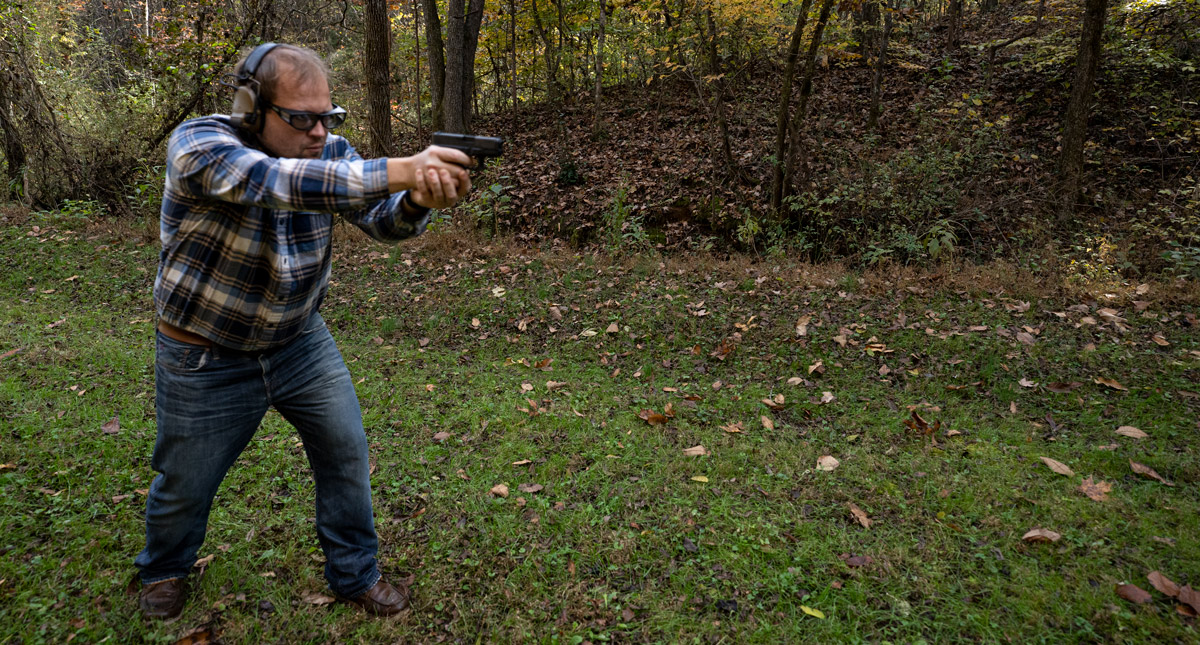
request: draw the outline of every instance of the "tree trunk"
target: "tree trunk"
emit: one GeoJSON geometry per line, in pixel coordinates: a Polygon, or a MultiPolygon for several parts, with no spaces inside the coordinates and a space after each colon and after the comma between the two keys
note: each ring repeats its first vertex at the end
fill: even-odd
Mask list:
{"type": "Polygon", "coordinates": [[[791,39],[782,85],[781,97],[778,112],[774,159],[772,175],[772,192],[771,205],[772,211],[778,213],[781,207],[782,197],[784,159],[787,141],[787,128],[793,79],[804,29],[812,0],[803,0],[791,39]]]}
{"type": "Polygon", "coordinates": [[[884,7],[884,25],[880,40],[880,44],[875,67],[867,126],[867,131],[872,133],[877,127],[881,109],[881,100],[883,80],[890,35],[893,23],[892,9],[884,7]]]}
{"type": "Polygon", "coordinates": [[[465,53],[465,27],[466,11],[465,0],[448,0],[446,24],[446,54],[445,87],[443,109],[444,126],[449,132],[463,133],[465,126],[463,115],[467,107],[464,91],[466,85],[463,77],[465,53]]]}
{"type": "Polygon", "coordinates": [[[471,133],[472,102],[474,98],[474,62],[482,16],[483,0],[470,0],[469,6],[464,6],[464,0],[448,0],[447,49],[444,113],[445,126],[447,130],[459,133],[471,133]]]}
{"type": "Polygon", "coordinates": [[[511,79],[510,92],[512,110],[516,109],[518,101],[517,82],[518,84],[517,69],[516,19],[516,9],[515,0],[510,0],[508,5],[510,21],[509,22],[509,54],[511,58],[509,71],[511,79]]]}
{"type": "Polygon", "coordinates": [[[463,128],[462,133],[473,133],[473,120],[474,112],[470,108],[473,99],[477,99],[476,90],[475,62],[483,16],[485,0],[470,0],[468,12],[465,17],[464,36],[463,68],[462,77],[464,82],[463,89],[463,102],[467,107],[462,116],[463,128]]]}
{"type": "Polygon", "coordinates": [[[376,157],[385,157],[393,155],[389,80],[390,42],[390,25],[387,0],[366,0],[364,20],[365,26],[364,71],[366,82],[368,110],[368,125],[371,154],[376,157]]]}
{"type": "Polygon", "coordinates": [[[805,73],[800,86],[800,103],[794,115],[790,129],[790,143],[785,165],[784,178],[785,190],[793,175],[801,145],[801,127],[807,115],[808,107],[812,91],[812,84],[816,71],[816,62],[817,54],[830,13],[835,0],[823,0],[807,54],[805,73]]]}
{"type": "Polygon", "coordinates": [[[1063,186],[1060,196],[1059,222],[1064,225],[1074,213],[1081,192],[1088,114],[1093,97],[1093,87],[1102,51],[1102,39],[1108,0],[1086,0],[1081,38],[1076,63],[1075,76],[1071,88],[1071,94],[1064,119],[1060,163],[1060,170],[1063,186]]]}
{"type": "Polygon", "coordinates": [[[948,29],[947,44],[952,49],[959,49],[961,42],[961,28],[963,4],[962,0],[950,0],[949,5],[948,12],[950,24],[948,29]]]}
{"type": "Polygon", "coordinates": [[[426,20],[426,36],[430,74],[430,78],[432,129],[436,131],[445,129],[444,108],[447,65],[446,65],[441,23],[437,8],[437,0],[422,0],[423,9],[426,20]]]}
{"type": "Polygon", "coordinates": [[[726,172],[730,175],[736,174],[736,167],[732,156],[730,140],[724,105],[724,94],[717,48],[717,34],[711,10],[706,10],[705,15],[708,40],[707,46],[708,54],[708,75],[714,78],[713,109],[717,118],[722,154],[722,159],[726,172]]]}
{"type": "Polygon", "coordinates": [[[602,99],[602,83],[604,68],[603,50],[604,46],[606,25],[606,10],[607,0],[598,0],[599,11],[598,20],[599,30],[594,58],[595,62],[595,72],[593,102],[594,100],[593,132],[597,134],[600,130],[600,119],[602,99]]]}
{"type": "Polygon", "coordinates": [[[11,98],[11,70],[0,70],[0,135],[3,139],[4,147],[4,155],[7,166],[6,171],[8,182],[7,188],[4,192],[4,199],[17,199],[25,192],[24,187],[23,175],[26,170],[27,159],[24,146],[21,141],[17,125],[10,112],[13,102],[11,98]]]}
{"type": "Polygon", "coordinates": [[[857,23],[855,31],[859,44],[857,50],[864,56],[864,61],[877,50],[877,39],[880,7],[879,3],[873,0],[863,2],[857,16],[857,23]]]}
{"type": "Polygon", "coordinates": [[[545,62],[547,70],[547,91],[550,103],[554,104],[559,102],[562,94],[561,82],[558,80],[559,52],[542,22],[536,0],[531,0],[531,11],[534,21],[535,30],[543,42],[545,62]]]}
{"type": "Polygon", "coordinates": [[[422,129],[421,92],[421,75],[420,26],[421,19],[420,6],[416,0],[412,0],[414,36],[415,72],[415,83],[414,104],[416,119],[416,139],[419,143],[418,148],[424,140],[422,129]]]}

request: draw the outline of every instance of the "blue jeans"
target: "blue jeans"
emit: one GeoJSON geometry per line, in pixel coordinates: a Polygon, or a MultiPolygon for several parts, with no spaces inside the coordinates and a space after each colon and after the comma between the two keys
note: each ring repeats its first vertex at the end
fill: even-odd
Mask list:
{"type": "Polygon", "coordinates": [[[270,405],[275,407],[298,431],[316,481],[316,530],[327,561],[325,574],[332,592],[352,598],[371,588],[380,578],[376,563],[377,539],[374,526],[369,477],[368,449],[359,404],[346,366],[322,318],[315,312],[302,335],[285,345],[258,353],[237,352],[216,346],[209,348],[183,343],[158,333],[156,344],[156,388],[157,436],[151,465],[159,473],[149,489],[146,511],[146,547],[135,559],[143,584],[188,575],[205,537],[208,516],[220,482],[252,438],[270,405]]]}

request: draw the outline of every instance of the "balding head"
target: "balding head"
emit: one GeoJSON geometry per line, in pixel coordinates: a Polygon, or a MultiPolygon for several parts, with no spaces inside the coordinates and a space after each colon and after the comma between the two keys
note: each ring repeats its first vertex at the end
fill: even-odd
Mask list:
{"type": "MultiPolygon", "coordinates": [[[[258,95],[269,103],[276,103],[282,79],[287,76],[293,86],[303,87],[313,83],[322,83],[327,89],[330,72],[327,64],[320,56],[310,49],[293,45],[281,44],[273,48],[260,62],[253,78],[259,83],[258,95]]],[[[237,64],[235,74],[241,77],[250,51],[237,64]]]]}

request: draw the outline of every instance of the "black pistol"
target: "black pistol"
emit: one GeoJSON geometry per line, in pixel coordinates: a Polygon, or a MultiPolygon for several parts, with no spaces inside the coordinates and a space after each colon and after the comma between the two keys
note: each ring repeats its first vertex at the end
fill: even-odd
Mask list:
{"type": "MultiPolygon", "coordinates": [[[[504,142],[501,137],[491,137],[442,132],[435,132],[432,136],[432,145],[456,149],[478,160],[502,157],[504,142]]],[[[479,167],[479,162],[477,161],[475,167],[479,167]]]]}

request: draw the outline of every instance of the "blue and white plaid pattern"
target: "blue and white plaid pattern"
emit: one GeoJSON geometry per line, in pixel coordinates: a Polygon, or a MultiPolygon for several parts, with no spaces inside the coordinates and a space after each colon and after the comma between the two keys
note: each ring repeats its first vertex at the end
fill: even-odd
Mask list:
{"type": "Polygon", "coordinates": [[[397,241],[423,233],[428,221],[428,210],[409,214],[400,203],[404,193],[388,194],[386,159],[363,160],[343,137],[329,134],[320,160],[274,158],[253,147],[221,114],[186,121],[175,130],[168,144],[166,181],[161,211],[161,256],[153,294],[160,319],[224,346],[245,351],[261,350],[287,342],[296,336],[325,297],[330,274],[333,213],[338,214],[379,241],[397,241]]]}

